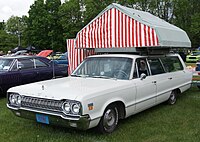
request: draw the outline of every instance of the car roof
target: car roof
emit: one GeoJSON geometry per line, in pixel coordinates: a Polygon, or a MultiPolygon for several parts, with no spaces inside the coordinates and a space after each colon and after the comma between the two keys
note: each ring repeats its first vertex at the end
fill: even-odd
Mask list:
{"type": "Polygon", "coordinates": [[[6,56],[8,55],[4,56],[1,56],[0,58],[3,59],[17,59],[30,58],[42,58],[44,57],[36,56],[24,55],[10,56],[6,56]]]}
{"type": "Polygon", "coordinates": [[[141,55],[129,54],[109,54],[95,55],[89,56],[89,58],[92,57],[90,58],[97,57],[122,57],[136,59],[136,58],[149,57],[158,57],[173,56],[178,56],[178,54],[173,54],[169,53],[171,54],[161,55],[143,55],[145,56],[141,55]]]}

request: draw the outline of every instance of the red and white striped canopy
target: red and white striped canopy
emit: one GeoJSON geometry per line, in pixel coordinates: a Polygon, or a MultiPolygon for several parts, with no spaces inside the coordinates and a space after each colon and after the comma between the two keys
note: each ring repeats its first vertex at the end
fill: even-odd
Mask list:
{"type": "Polygon", "coordinates": [[[90,55],[94,55],[94,50],[89,50],[79,49],[75,48],[75,39],[67,39],[67,43],[68,59],[68,74],[70,75],[83,60],[90,55]]]}
{"type": "Polygon", "coordinates": [[[84,28],[77,34],[76,44],[76,48],[111,48],[115,47],[119,48],[128,47],[139,47],[154,46],[154,47],[159,45],[157,36],[154,29],[149,26],[145,25],[130,17],[115,8],[113,8],[105,12],[100,16],[84,28]]]}
{"type": "Polygon", "coordinates": [[[190,47],[191,45],[190,41],[187,35],[184,31],[177,27],[168,23],[165,21],[147,12],[140,11],[130,8],[122,6],[118,4],[112,4],[102,11],[102,12],[80,31],[78,33],[76,37],[76,48],[113,48],[136,47],[155,47],[159,46],[176,47],[190,47]]]}

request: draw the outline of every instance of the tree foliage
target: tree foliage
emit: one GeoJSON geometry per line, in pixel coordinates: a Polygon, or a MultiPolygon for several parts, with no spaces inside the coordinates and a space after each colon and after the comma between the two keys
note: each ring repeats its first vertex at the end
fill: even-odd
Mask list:
{"type": "Polygon", "coordinates": [[[17,35],[20,33],[22,37],[23,45],[24,46],[32,45],[41,49],[53,49],[57,51],[62,51],[66,50],[65,46],[65,42],[66,38],[75,38],[78,31],[79,31],[101,12],[105,7],[114,2],[129,7],[149,12],[156,16],[157,16],[181,28],[186,31],[190,38],[192,42],[192,46],[195,47],[199,46],[200,36],[200,1],[192,0],[66,0],[62,5],[60,0],[35,0],[34,4],[30,8],[29,13],[29,17],[24,16],[22,17],[15,17],[13,16],[9,19],[4,27],[2,27],[2,23],[0,24],[1,36],[0,34],[1,42],[1,47],[8,44],[3,44],[2,37],[12,36],[9,40],[13,42],[17,46],[17,35]]]}
{"type": "Polygon", "coordinates": [[[75,38],[76,34],[83,26],[83,21],[81,8],[81,4],[79,0],[69,0],[71,1],[67,1],[63,4],[62,5],[59,10],[59,16],[60,22],[64,30],[64,37],[67,38],[75,38]]]}
{"type": "Polygon", "coordinates": [[[17,37],[14,35],[8,33],[4,30],[0,30],[0,51],[7,51],[12,49],[16,47],[17,43],[17,37]]]}

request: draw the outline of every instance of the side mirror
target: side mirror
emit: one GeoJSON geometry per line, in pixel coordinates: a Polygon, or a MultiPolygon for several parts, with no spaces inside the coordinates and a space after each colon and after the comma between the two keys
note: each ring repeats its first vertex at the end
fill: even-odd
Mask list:
{"type": "Polygon", "coordinates": [[[140,76],[141,81],[142,80],[146,78],[146,74],[142,73],[140,76]]]}

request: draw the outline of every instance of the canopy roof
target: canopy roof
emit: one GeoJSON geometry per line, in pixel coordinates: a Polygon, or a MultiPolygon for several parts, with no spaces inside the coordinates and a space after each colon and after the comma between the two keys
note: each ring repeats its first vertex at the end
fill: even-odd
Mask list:
{"type": "Polygon", "coordinates": [[[107,7],[100,13],[88,24],[80,31],[78,33],[76,39],[76,48],[114,48],[135,47],[191,47],[191,43],[185,31],[147,12],[137,10],[123,6],[113,3],[107,7]]]}

